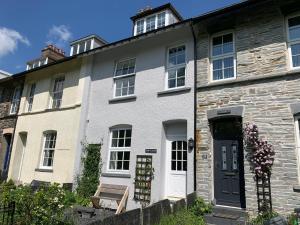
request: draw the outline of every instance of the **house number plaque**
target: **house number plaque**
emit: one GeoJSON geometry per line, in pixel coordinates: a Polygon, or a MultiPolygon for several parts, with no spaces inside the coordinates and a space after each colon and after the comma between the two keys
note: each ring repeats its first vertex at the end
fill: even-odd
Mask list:
{"type": "Polygon", "coordinates": [[[145,153],[156,154],[157,153],[157,149],[145,149],[145,153]]]}

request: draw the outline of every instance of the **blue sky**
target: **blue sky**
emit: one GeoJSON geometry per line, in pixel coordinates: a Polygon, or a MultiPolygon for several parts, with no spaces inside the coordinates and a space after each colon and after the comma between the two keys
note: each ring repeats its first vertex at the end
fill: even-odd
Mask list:
{"type": "Polygon", "coordinates": [[[65,50],[67,55],[69,54],[69,42],[84,36],[91,34],[96,34],[110,42],[116,41],[131,36],[132,28],[132,24],[130,17],[136,14],[138,10],[148,6],[155,7],[166,3],[171,2],[174,6],[185,19],[199,15],[204,13],[230,4],[239,2],[239,0],[144,0],[75,0],[71,1],[63,0],[29,0],[23,1],[17,0],[1,1],[0,14],[0,70],[4,70],[12,73],[16,73],[25,70],[26,62],[39,57],[41,49],[49,43],[58,45],[65,50]]]}

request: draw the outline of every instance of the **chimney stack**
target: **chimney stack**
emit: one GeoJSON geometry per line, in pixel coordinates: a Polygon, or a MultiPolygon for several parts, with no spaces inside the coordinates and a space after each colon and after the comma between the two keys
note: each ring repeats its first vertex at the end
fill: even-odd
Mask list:
{"type": "Polygon", "coordinates": [[[61,49],[51,44],[47,46],[42,50],[42,58],[49,58],[53,60],[51,61],[56,61],[65,57],[65,52],[61,49]]]}

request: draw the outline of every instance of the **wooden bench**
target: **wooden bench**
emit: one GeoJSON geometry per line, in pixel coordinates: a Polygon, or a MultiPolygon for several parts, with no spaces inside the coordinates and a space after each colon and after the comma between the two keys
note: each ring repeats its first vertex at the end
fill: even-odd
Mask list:
{"type": "Polygon", "coordinates": [[[91,198],[92,203],[94,208],[99,209],[104,208],[100,206],[100,200],[105,200],[116,201],[118,206],[115,214],[118,214],[126,210],[126,206],[129,192],[128,187],[123,185],[117,185],[107,184],[101,183],[98,187],[98,188],[95,194],[91,198]]]}

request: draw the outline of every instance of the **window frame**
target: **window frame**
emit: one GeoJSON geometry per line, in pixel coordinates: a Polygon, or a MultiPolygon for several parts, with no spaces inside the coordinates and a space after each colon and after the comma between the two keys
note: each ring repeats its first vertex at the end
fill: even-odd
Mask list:
{"type": "MultiPolygon", "coordinates": [[[[299,121],[300,119],[300,115],[296,115],[294,116],[295,132],[295,137],[296,147],[296,151],[298,166],[298,172],[300,172],[300,165],[299,167],[300,159],[300,125],[299,121]]],[[[298,181],[300,184],[300,177],[298,174],[298,181]]]]}
{"type": "Polygon", "coordinates": [[[210,41],[210,45],[209,49],[210,55],[210,73],[209,82],[213,83],[216,82],[223,82],[237,79],[237,62],[236,49],[235,38],[235,34],[233,30],[227,30],[225,31],[219,32],[212,35],[211,34],[210,41]],[[229,78],[225,78],[217,80],[214,80],[213,75],[213,61],[215,60],[229,58],[229,57],[233,57],[234,76],[229,78]],[[232,40],[233,46],[233,51],[232,53],[228,53],[216,56],[213,56],[213,39],[217,37],[228,35],[228,34],[232,34],[233,42],[232,40]]]}
{"type": "Polygon", "coordinates": [[[167,57],[166,66],[165,85],[165,90],[174,90],[186,87],[188,85],[186,84],[187,78],[187,64],[188,66],[187,59],[187,45],[185,43],[182,43],[178,44],[171,46],[167,48],[167,57]],[[185,84],[183,86],[179,86],[179,88],[176,84],[176,87],[171,88],[170,89],[168,84],[169,78],[169,70],[175,69],[175,70],[185,67],[185,77],[184,75],[185,80],[185,84]],[[173,67],[169,67],[169,53],[170,49],[177,48],[182,47],[180,46],[184,46],[185,48],[185,63],[179,64],[173,67]]]}
{"type": "Polygon", "coordinates": [[[53,130],[51,130],[43,132],[42,150],[41,155],[39,166],[40,169],[53,169],[54,163],[54,159],[56,147],[57,141],[57,131],[53,130]],[[45,156],[45,152],[46,148],[45,147],[47,135],[49,135],[50,134],[55,134],[55,147],[53,149],[47,148],[47,150],[52,150],[54,151],[52,159],[52,166],[45,166],[43,165],[45,156]]]}
{"type": "Polygon", "coordinates": [[[296,44],[300,44],[300,38],[295,40],[290,40],[289,23],[289,19],[295,18],[296,17],[300,17],[300,12],[298,12],[296,13],[290,14],[290,15],[286,17],[286,22],[285,20],[286,26],[287,42],[288,51],[289,57],[289,64],[290,70],[296,70],[300,69],[300,65],[296,67],[293,66],[293,61],[292,54],[291,45],[296,44]]]}
{"type": "Polygon", "coordinates": [[[134,26],[135,27],[134,30],[134,35],[138,35],[149,32],[155,30],[159,28],[165,27],[169,25],[168,22],[168,20],[169,14],[167,10],[164,10],[160,11],[156,13],[150,15],[139,19],[135,21],[134,26]],[[147,19],[151,17],[155,16],[153,17],[155,17],[155,28],[153,30],[147,31],[147,19]],[[165,13],[165,25],[160,27],[158,27],[158,15],[164,13],[165,13]],[[137,33],[137,22],[143,20],[143,32],[141,33],[137,33]]]}
{"type": "MultiPolygon", "coordinates": [[[[132,134],[133,134],[132,130],[132,126],[128,125],[126,127],[126,125],[124,126],[118,126],[110,129],[109,132],[109,141],[107,161],[107,168],[106,168],[108,173],[113,173],[126,174],[130,174],[130,164],[131,160],[130,160],[132,149],[131,151],[132,145],[132,134]],[[127,170],[121,169],[123,170],[115,169],[111,169],[110,166],[111,156],[111,152],[129,152],[129,169],[127,170]],[[130,147],[112,147],[112,141],[113,131],[118,131],[120,130],[131,130],[131,134],[130,141],[131,139],[130,147]]],[[[126,139],[126,135],[124,134],[125,135],[125,139],[126,139]]],[[[124,162],[124,158],[123,161],[121,162],[124,162]]]]}
{"type": "Polygon", "coordinates": [[[9,111],[9,115],[16,115],[18,112],[19,108],[22,95],[22,91],[21,86],[16,86],[14,89],[13,95],[11,101],[11,103],[9,111]],[[16,93],[18,89],[20,93],[18,94],[20,95],[18,99],[16,99],[16,93]],[[15,109],[14,110],[14,111],[11,110],[15,109]]]}
{"type": "Polygon", "coordinates": [[[29,87],[28,92],[27,99],[26,112],[32,112],[32,108],[35,94],[36,88],[36,83],[32,83],[27,86],[29,87]],[[31,91],[34,84],[34,89],[32,97],[31,95],[31,91]],[[30,104],[30,99],[32,99],[32,101],[30,104]]]}
{"type": "Polygon", "coordinates": [[[134,57],[130,57],[132,58],[127,58],[120,60],[118,60],[115,64],[114,74],[113,81],[114,82],[113,89],[113,98],[122,98],[132,96],[136,95],[135,94],[135,84],[136,66],[136,58],[134,57]],[[129,79],[130,77],[134,77],[134,89],[133,94],[124,95],[118,96],[116,96],[116,89],[117,81],[122,79],[127,78],[129,79]],[[135,64],[134,71],[133,73],[126,74],[124,75],[116,76],[118,64],[127,61],[132,61],[130,60],[135,60],[135,64]]]}
{"type": "MultiPolygon", "coordinates": [[[[53,84],[51,88],[50,97],[51,97],[50,100],[49,109],[58,109],[62,108],[63,93],[64,91],[65,76],[63,75],[62,75],[55,77],[53,80],[53,84]],[[63,85],[62,89],[61,93],[62,91],[62,96],[60,100],[61,102],[60,101],[60,106],[58,107],[53,107],[54,99],[54,90],[55,86],[56,80],[60,80],[58,79],[63,79],[63,85]]],[[[55,93],[59,93],[57,92],[55,92],[55,93]]]]}

